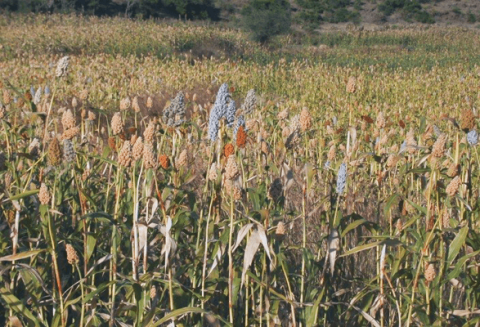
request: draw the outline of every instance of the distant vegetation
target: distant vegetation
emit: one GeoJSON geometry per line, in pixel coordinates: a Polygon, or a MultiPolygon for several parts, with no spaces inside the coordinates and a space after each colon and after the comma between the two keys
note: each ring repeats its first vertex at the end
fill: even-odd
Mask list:
{"type": "Polygon", "coordinates": [[[287,0],[251,0],[248,5],[243,8],[242,12],[242,21],[245,27],[250,31],[253,38],[255,40],[263,43],[269,40],[272,36],[284,33],[289,30],[291,21],[290,6],[287,0]]]}
{"type": "Polygon", "coordinates": [[[142,18],[171,16],[178,17],[178,15],[185,16],[191,19],[207,19],[218,20],[219,8],[215,5],[213,0],[20,0],[4,0],[0,2],[0,8],[10,11],[23,12],[52,12],[70,13],[74,12],[81,13],[88,15],[96,15],[100,16],[111,15],[119,15],[123,14],[130,17],[137,17],[142,18]]]}
{"type": "Polygon", "coordinates": [[[435,18],[426,11],[422,9],[421,3],[427,3],[432,0],[386,0],[379,5],[378,9],[386,15],[390,15],[397,11],[401,11],[403,16],[408,20],[413,18],[415,20],[422,23],[428,23],[430,24],[435,22],[435,18]]]}
{"type": "Polygon", "coordinates": [[[461,4],[456,2],[451,5],[444,0],[289,0],[158,0],[3,0],[0,3],[0,12],[43,13],[73,13],[85,15],[106,16],[124,16],[137,19],[162,18],[179,18],[191,20],[222,21],[236,28],[241,27],[250,32],[251,39],[264,43],[270,40],[272,36],[288,32],[291,24],[303,31],[312,31],[319,28],[326,23],[344,23],[348,22],[358,25],[374,17],[377,24],[381,24],[397,18],[407,22],[416,22],[431,24],[436,22],[436,17],[447,14],[451,14],[451,18],[456,21],[474,24],[480,20],[480,11],[476,11],[470,7],[460,9],[461,4]],[[444,3],[444,7],[451,8],[450,12],[437,13],[433,6],[440,2],[444,3]]]}
{"type": "Polygon", "coordinates": [[[360,20],[360,15],[359,11],[362,6],[362,2],[359,0],[351,1],[353,0],[319,0],[321,1],[313,0],[298,0],[296,1],[300,8],[300,12],[297,18],[299,23],[303,25],[308,29],[316,28],[323,22],[337,23],[350,21],[358,23],[360,20]],[[354,6],[353,10],[348,8],[354,6]]]}

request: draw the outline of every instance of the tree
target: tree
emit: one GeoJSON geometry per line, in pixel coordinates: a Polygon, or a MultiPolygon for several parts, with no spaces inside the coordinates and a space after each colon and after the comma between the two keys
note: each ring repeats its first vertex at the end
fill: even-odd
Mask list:
{"type": "Polygon", "coordinates": [[[262,43],[265,43],[269,41],[271,37],[288,32],[291,24],[291,15],[289,2],[285,0],[250,0],[247,6],[242,9],[242,23],[247,30],[249,30],[253,39],[262,43]]]}
{"type": "Polygon", "coordinates": [[[125,5],[125,15],[126,17],[130,17],[130,11],[134,5],[138,3],[140,1],[138,0],[113,0],[114,3],[122,5],[125,5]]]}
{"type": "Polygon", "coordinates": [[[191,19],[204,19],[209,18],[213,20],[218,20],[219,10],[215,6],[213,0],[161,0],[165,7],[175,12],[180,15],[185,16],[185,15],[191,19]]]}

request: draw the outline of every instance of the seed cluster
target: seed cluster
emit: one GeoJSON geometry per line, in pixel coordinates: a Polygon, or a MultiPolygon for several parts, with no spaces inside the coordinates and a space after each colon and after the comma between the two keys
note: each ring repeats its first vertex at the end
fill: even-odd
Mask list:
{"type": "Polygon", "coordinates": [[[163,119],[166,124],[171,127],[176,127],[180,125],[185,122],[185,99],[184,93],[180,91],[172,101],[170,105],[163,111],[163,119]]]}
{"type": "Polygon", "coordinates": [[[42,182],[39,192],[39,199],[41,204],[43,205],[47,205],[50,203],[51,197],[47,187],[44,182],[43,184],[42,182]]]}
{"type": "Polygon", "coordinates": [[[345,163],[342,163],[338,171],[337,178],[337,186],[336,188],[337,194],[341,195],[344,191],[346,185],[347,177],[347,168],[345,163]]]}
{"type": "MultiPolygon", "coordinates": [[[[145,143],[143,146],[143,162],[145,169],[149,169],[150,168],[155,169],[158,167],[158,163],[155,155],[153,145],[150,143],[145,143]]],[[[166,159],[161,156],[159,161],[162,166],[166,169],[165,166],[166,164],[168,168],[168,166],[167,162],[168,158],[166,159]]]]}
{"type": "Polygon", "coordinates": [[[118,135],[122,133],[123,133],[124,124],[120,113],[118,112],[114,114],[111,121],[111,126],[113,135],[118,135]]]}
{"type": "Polygon", "coordinates": [[[162,168],[164,169],[168,169],[170,165],[170,161],[168,157],[164,154],[161,154],[159,158],[159,162],[162,168]]]}
{"type": "Polygon", "coordinates": [[[74,265],[79,262],[79,258],[76,251],[71,244],[66,244],[66,246],[67,260],[70,265],[74,265]]]}
{"type": "Polygon", "coordinates": [[[129,141],[125,141],[118,155],[118,164],[121,166],[126,167],[130,167],[130,165],[132,161],[132,155],[131,146],[129,141]]]}
{"type": "Polygon", "coordinates": [[[56,77],[62,77],[66,76],[69,64],[69,60],[70,60],[69,56],[64,56],[58,61],[56,69],[56,77]]]}

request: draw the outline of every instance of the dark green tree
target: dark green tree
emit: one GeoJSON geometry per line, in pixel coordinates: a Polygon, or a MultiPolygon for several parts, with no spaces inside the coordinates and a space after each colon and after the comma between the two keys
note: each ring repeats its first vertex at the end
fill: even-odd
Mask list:
{"type": "Polygon", "coordinates": [[[170,13],[188,17],[190,19],[205,19],[218,20],[219,14],[219,9],[215,7],[213,0],[161,0],[161,2],[170,13]]]}
{"type": "Polygon", "coordinates": [[[302,26],[308,30],[312,30],[318,27],[323,20],[322,14],[328,9],[328,5],[324,1],[316,0],[296,0],[296,1],[300,8],[299,12],[297,16],[298,21],[302,26]]]}
{"type": "Polygon", "coordinates": [[[289,1],[284,0],[250,0],[247,6],[244,7],[241,12],[242,16],[242,23],[246,29],[250,32],[253,39],[263,43],[267,42],[271,37],[288,32],[291,24],[291,14],[289,1]]]}

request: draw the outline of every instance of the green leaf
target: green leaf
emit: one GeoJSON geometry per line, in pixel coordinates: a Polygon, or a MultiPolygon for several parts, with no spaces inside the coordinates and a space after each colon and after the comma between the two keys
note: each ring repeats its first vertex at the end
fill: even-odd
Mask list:
{"type": "Polygon", "coordinates": [[[386,202],[384,209],[384,215],[387,216],[388,216],[390,208],[391,208],[394,203],[395,205],[395,203],[399,197],[399,195],[397,194],[392,194],[388,199],[386,202]]]}
{"type": "Polygon", "coordinates": [[[404,230],[408,227],[416,222],[419,217],[415,216],[414,216],[406,222],[403,227],[403,231],[404,230]]]}
{"type": "Polygon", "coordinates": [[[350,250],[339,256],[339,257],[343,257],[346,256],[366,250],[382,245],[392,246],[396,246],[404,244],[402,242],[396,239],[389,239],[391,238],[380,241],[379,241],[362,245],[356,247],[350,250]]]}
{"type": "Polygon", "coordinates": [[[137,305],[137,323],[141,323],[142,321],[144,307],[143,306],[145,303],[143,296],[146,292],[142,292],[142,288],[138,283],[134,283],[132,286],[134,293],[135,298],[137,305]],[[143,302],[142,300],[143,297],[143,302]]]}
{"type": "Polygon", "coordinates": [[[40,214],[41,212],[41,217],[45,217],[45,216],[47,213],[49,209],[49,206],[47,205],[41,204],[39,208],[40,214]]]}
{"type": "Polygon", "coordinates": [[[455,238],[452,242],[449,247],[449,252],[447,261],[448,265],[450,265],[458,254],[461,248],[464,244],[465,243],[468,232],[468,227],[466,224],[459,232],[455,238]]]}
{"type": "Polygon", "coordinates": [[[89,260],[94,250],[96,243],[96,239],[93,235],[89,234],[87,236],[87,261],[89,260]]]}
{"type": "Polygon", "coordinates": [[[470,211],[472,211],[472,209],[466,200],[461,197],[458,194],[454,197],[456,198],[465,205],[466,208],[470,211]]]}
{"type": "Polygon", "coordinates": [[[20,300],[5,288],[1,286],[0,291],[0,295],[7,304],[9,310],[10,308],[14,312],[21,315],[28,320],[28,326],[40,326],[39,322],[31,312],[24,306],[22,301],[20,300]]]}
{"type": "Polygon", "coordinates": [[[42,294],[42,288],[47,294],[51,295],[49,290],[47,290],[46,286],[43,281],[41,276],[38,271],[29,265],[25,264],[16,263],[17,268],[18,267],[20,275],[25,285],[26,290],[31,294],[36,305],[36,301],[41,298],[42,294]]]}
{"type": "Polygon", "coordinates": [[[138,283],[135,283],[132,285],[135,297],[135,299],[137,302],[141,300],[142,288],[138,283]]]}
{"type": "Polygon", "coordinates": [[[422,213],[426,215],[427,213],[427,209],[424,207],[420,206],[408,199],[405,200],[409,202],[409,204],[410,204],[415,208],[422,213]]]}
{"type": "Polygon", "coordinates": [[[378,241],[376,242],[370,243],[361,245],[354,248],[350,250],[339,256],[339,258],[342,257],[350,255],[356,253],[373,248],[382,244],[382,241],[378,241]]]}
{"type": "Polygon", "coordinates": [[[318,311],[320,304],[321,300],[322,300],[325,293],[326,288],[324,287],[323,287],[321,292],[314,303],[313,308],[313,313],[309,315],[308,316],[306,324],[307,327],[313,327],[317,316],[318,315],[318,311]]]}
{"type": "Polygon", "coordinates": [[[15,195],[11,197],[10,198],[11,201],[16,200],[33,195],[37,194],[40,191],[37,189],[33,190],[30,190],[20,194],[15,195]]]}
{"type": "Polygon", "coordinates": [[[50,326],[50,327],[54,327],[61,326],[62,321],[61,320],[61,314],[60,316],[61,311],[59,310],[57,310],[54,317],[53,316],[52,322],[50,326]]]}
{"type": "Polygon", "coordinates": [[[356,220],[348,225],[343,231],[341,235],[341,237],[343,237],[350,231],[363,224],[368,222],[366,219],[362,218],[357,220],[356,220]]]}
{"type": "Polygon", "coordinates": [[[40,253],[44,251],[43,249],[41,250],[36,250],[28,251],[20,253],[14,255],[10,255],[6,256],[0,258],[0,262],[5,261],[15,261],[31,257],[40,253]]]}
{"type": "MultiPolygon", "coordinates": [[[[200,308],[190,307],[187,307],[179,309],[173,311],[166,315],[161,319],[156,322],[155,324],[149,326],[154,327],[159,326],[164,323],[181,315],[187,314],[190,313],[202,313],[206,314],[209,313],[209,312],[200,308]]],[[[215,315],[212,315],[216,318],[223,322],[223,326],[233,326],[225,320],[219,316],[215,315]]]]}
{"type": "Polygon", "coordinates": [[[82,302],[85,303],[87,303],[109,286],[114,284],[116,282],[114,281],[110,281],[112,282],[102,284],[94,291],[86,295],[82,302]]]}
{"type": "Polygon", "coordinates": [[[68,307],[77,303],[80,301],[81,301],[82,297],[80,296],[72,300],[67,301],[64,305],[65,308],[69,308],[68,307]]]}
{"type": "Polygon", "coordinates": [[[90,213],[83,216],[82,219],[86,219],[89,220],[91,219],[96,221],[103,222],[112,223],[112,217],[110,214],[103,212],[93,212],[95,213],[90,213]]]}
{"type": "Polygon", "coordinates": [[[451,281],[450,280],[459,276],[462,270],[462,268],[466,261],[470,258],[475,256],[480,253],[480,250],[473,252],[464,256],[459,259],[454,268],[448,275],[447,277],[447,281],[451,281]]]}

